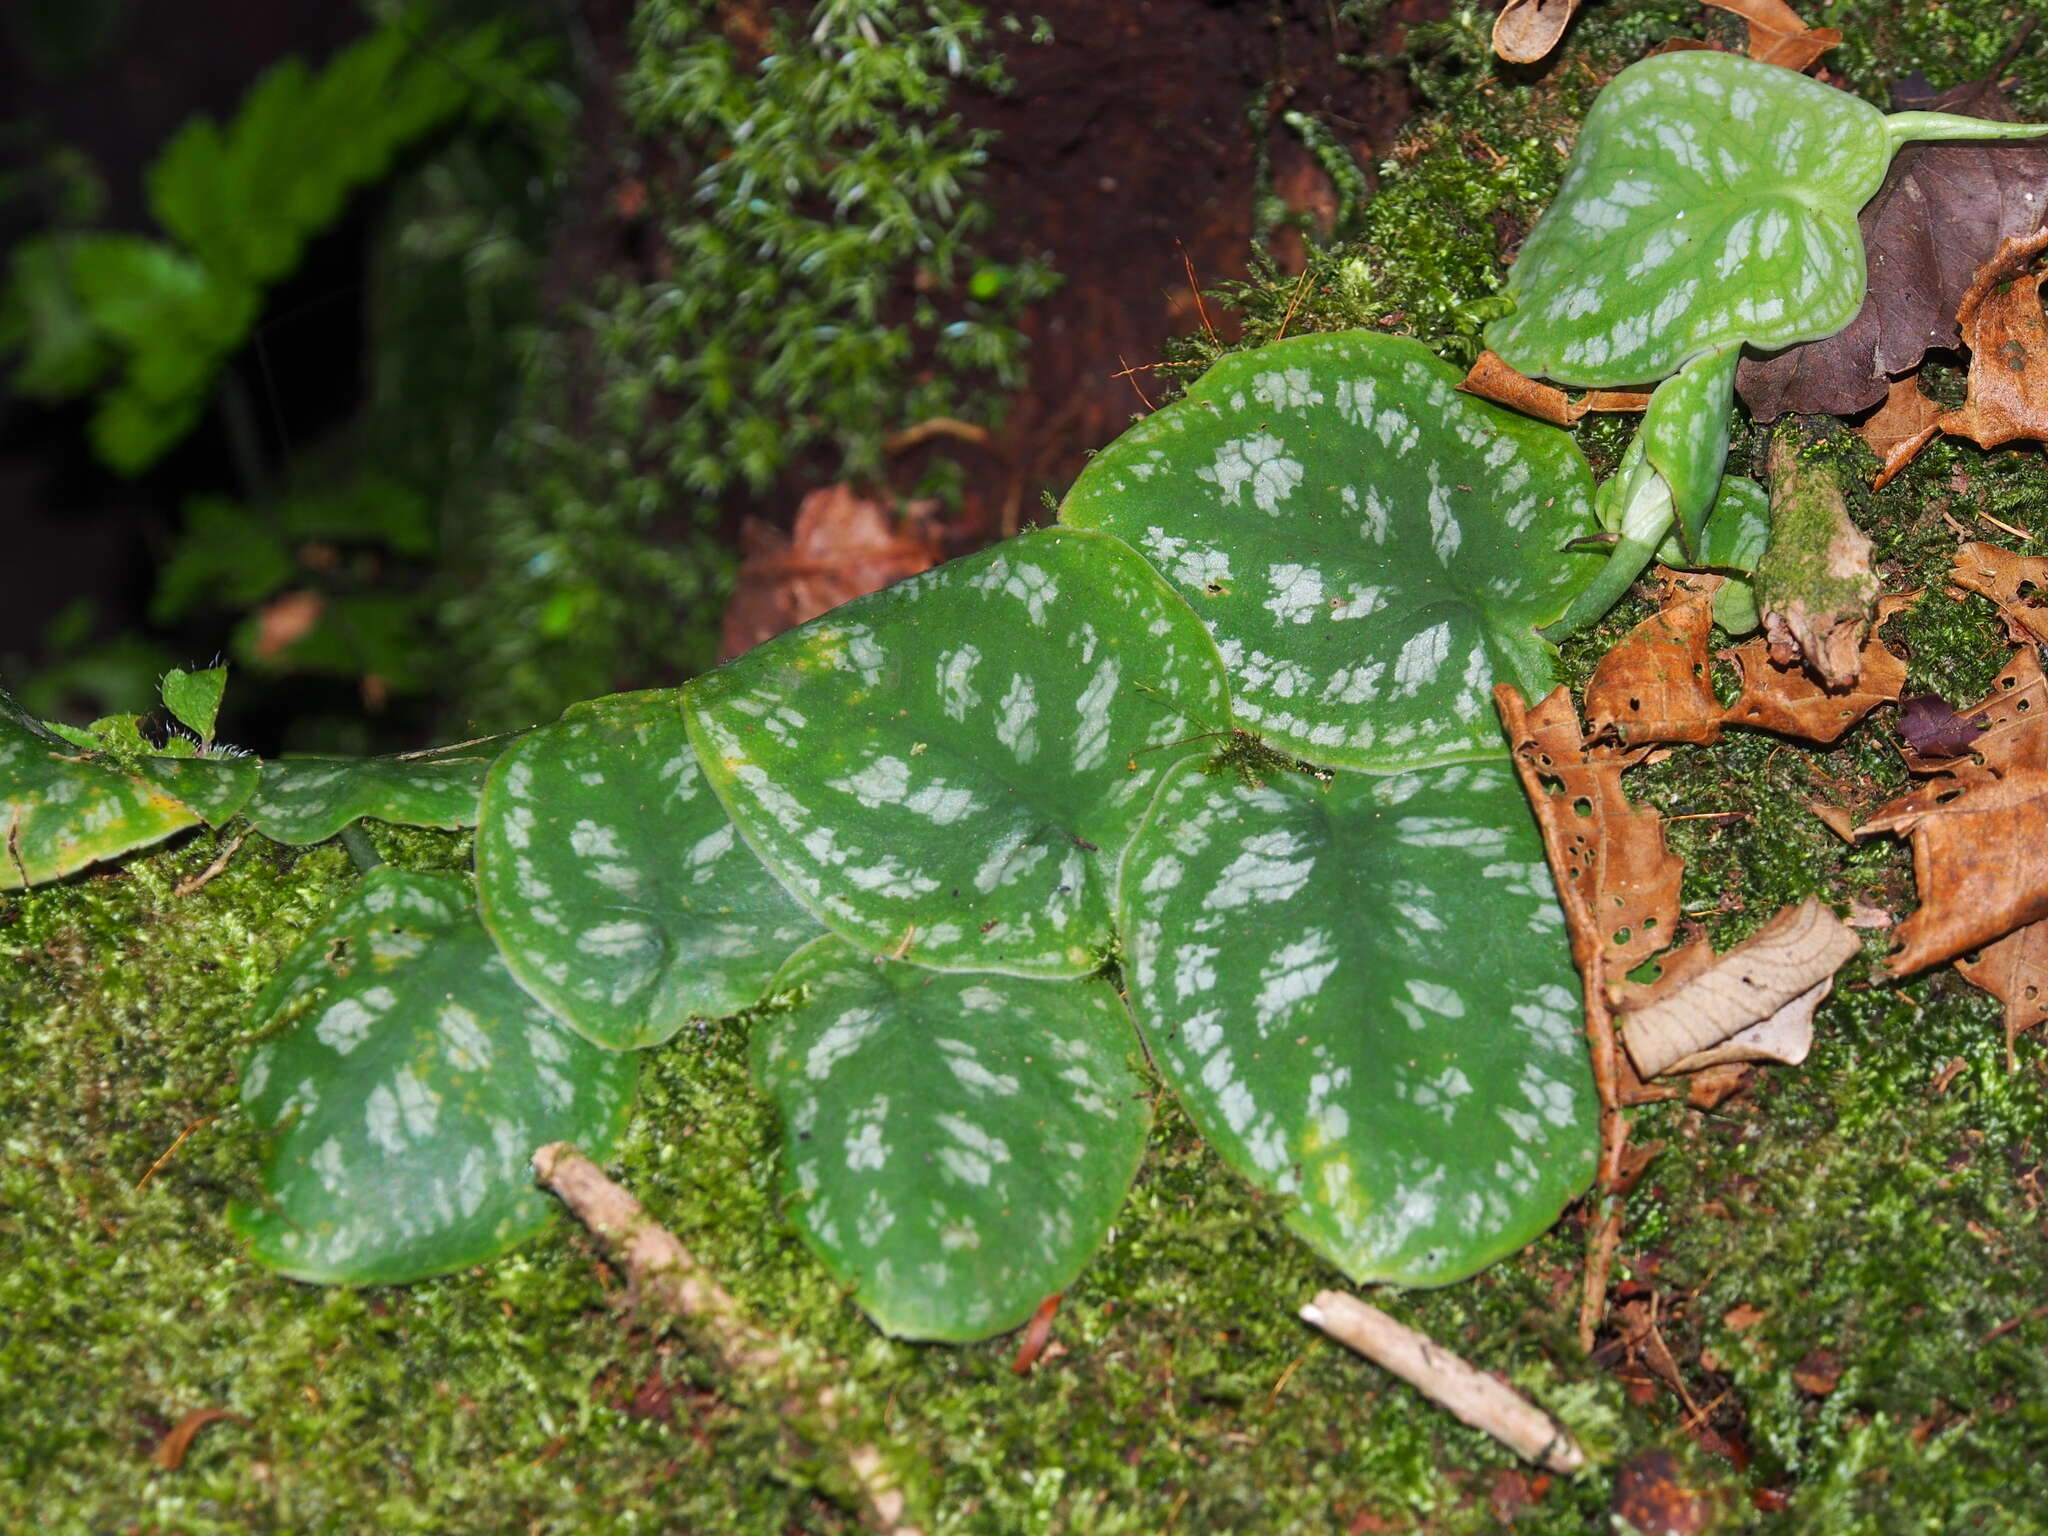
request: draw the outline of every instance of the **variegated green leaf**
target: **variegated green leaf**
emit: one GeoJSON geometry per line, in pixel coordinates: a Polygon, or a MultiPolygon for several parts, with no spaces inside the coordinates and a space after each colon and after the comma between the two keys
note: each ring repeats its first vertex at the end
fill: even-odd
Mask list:
{"type": "Polygon", "coordinates": [[[1297,338],[1224,359],[1178,401],[1133,427],[1088,465],[1060,509],[1063,523],[1115,533],[1147,554],[1207,623],[1230,669],[1236,714],[1272,746],[1319,763],[1390,770],[1498,753],[1491,686],[1512,681],[1533,697],[1554,686],[1554,651],[1534,630],[1557,617],[1594,563],[1562,546],[1590,530],[1591,475],[1568,434],[1457,391],[1458,374],[1413,340],[1350,332],[1297,338]]]}
{"type": "Polygon", "coordinates": [[[1613,386],[1662,380],[1703,352],[1743,343],[1767,350],[1828,336],[1852,320],[1863,299],[1866,267],[1856,214],[1881,183],[1895,147],[1908,139],[2027,137],[2042,127],[1918,112],[1888,118],[1856,97],[1778,66],[1724,53],[1693,51],[1656,55],[1624,69],[1604,89],[1584,122],[1561,191],[1520,250],[1506,285],[1516,310],[1487,327],[1486,343],[1516,369],[1577,386],[1613,386]]]}
{"type": "Polygon", "coordinates": [[[492,1258],[549,1222],[555,1204],[536,1190],[527,1160],[541,1144],[568,1139],[601,1161],[615,1145],[633,1089],[637,1057],[598,1049],[567,1029],[511,979],[456,878],[403,872],[380,867],[295,951],[256,1006],[257,1024],[292,1021],[251,1051],[242,1074],[242,1104],[258,1126],[276,1132],[263,1172],[267,1201],[230,1206],[229,1219],[261,1262],[301,1279],[364,1284],[408,1281],[492,1258]]]}
{"type": "Polygon", "coordinates": [[[684,689],[685,714],[707,775],[740,830],[776,874],[827,926],[860,946],[934,967],[1049,976],[1080,976],[1099,966],[1110,941],[1113,864],[1141,815],[1151,785],[1186,738],[1229,725],[1225,677],[1216,649],[1186,606],[1126,544],[1099,534],[1051,528],[1006,543],[873,594],[757,648],[684,689]]]}
{"type": "Polygon", "coordinates": [[[573,706],[558,723],[527,734],[500,757],[486,784],[476,846],[479,911],[517,981],[585,1037],[614,1050],[666,1041],[690,1019],[725,1016],[756,1003],[773,973],[795,948],[820,933],[819,924],[789,896],[742,841],[700,772],[674,690],[621,695],[573,706]]]}
{"type": "Polygon", "coordinates": [[[140,760],[135,771],[140,777],[183,802],[210,825],[218,827],[240,814],[252,797],[259,781],[262,764],[255,756],[210,755],[186,757],[153,756],[140,760]]]}
{"type": "Polygon", "coordinates": [[[54,880],[91,865],[155,843],[201,820],[193,808],[143,779],[77,749],[9,714],[0,714],[0,890],[13,890],[54,880]]]}
{"type": "Polygon", "coordinates": [[[1120,888],[1132,1005],[1160,1067],[1205,1135],[1233,1167],[1263,1189],[1292,1198],[1291,1225],[1354,1280],[1439,1285],[1468,1275],[1540,1234],[1590,1179],[1597,1151],[1597,1106],[1578,1020],[1576,984],[1557,903],[1530,815],[1508,766],[1495,762],[1386,777],[1341,774],[1329,788],[1292,774],[1256,789],[1188,764],[1169,779],[1124,864],[1120,888]]]}
{"type": "Polygon", "coordinates": [[[257,791],[245,811],[258,830],[278,842],[303,845],[328,840],[357,819],[367,817],[408,825],[445,828],[475,826],[483,782],[497,756],[516,737],[504,736],[395,758],[305,757],[266,761],[257,791]]]}
{"type": "Polygon", "coordinates": [[[1064,1290],[1104,1239],[1141,1156],[1150,1112],[1130,1060],[1137,1043],[1124,1007],[1109,983],[940,974],[874,958],[828,937],[800,951],[774,982],[776,991],[799,990],[799,1004],[764,1020],[752,1044],[756,1081],[780,1109],[786,1133],[783,1182],[789,1215],[829,1269],[855,1287],[856,1300],[886,1332],[908,1338],[969,1340],[1017,1326],[1050,1294],[1064,1290]]]}

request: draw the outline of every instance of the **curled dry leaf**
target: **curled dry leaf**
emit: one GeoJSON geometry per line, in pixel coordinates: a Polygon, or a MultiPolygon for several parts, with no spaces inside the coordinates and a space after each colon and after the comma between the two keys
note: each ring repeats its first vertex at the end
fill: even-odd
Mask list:
{"type": "Polygon", "coordinates": [[[936,532],[930,527],[931,502],[912,503],[900,525],[880,503],[861,497],[845,484],[835,484],[805,495],[789,536],[753,518],[741,529],[744,558],[723,622],[721,661],[728,660],[783,631],[853,599],[934,567],[943,557],[936,532]]]}
{"type": "MultiPolygon", "coordinates": [[[[1886,399],[1886,408],[1863,429],[1868,442],[1874,428],[1894,444],[1920,430],[1901,431],[1912,415],[1941,414],[1909,378],[1891,381],[1916,369],[1927,350],[1952,349],[1962,344],[1955,315],[1978,270],[2009,236],[2032,234],[2048,204],[2048,144],[1910,143],[1895,156],[1882,185],[1858,216],[1869,272],[1865,302],[1853,321],[1834,335],[1741,363],[1736,389],[1757,420],[1769,422],[1786,413],[1847,416],[1886,399]]],[[[1993,82],[1986,80],[1958,87],[1914,106],[2009,123],[2016,115],[1993,82]]],[[[1888,450],[1871,443],[1881,459],[1888,450]]]]}
{"type": "Polygon", "coordinates": [[[1589,739],[1628,747],[1651,743],[1710,743],[1719,739],[1725,712],[1712,687],[1708,647],[1713,601],[1725,579],[1717,576],[1683,575],[1660,568],[1658,574],[1665,583],[1665,604],[1604,655],[1584,690],[1589,739]]]}
{"type": "MultiPolygon", "coordinates": [[[[2014,632],[2014,640],[2048,644],[2048,579],[2048,559],[2021,556],[1989,542],[1972,542],[1958,548],[1948,577],[1953,584],[1992,600],[2001,610],[2014,632]]],[[[2048,369],[2048,354],[2040,361],[2048,369]]]]}
{"type": "Polygon", "coordinates": [[[1891,975],[1899,978],[1982,946],[2048,914],[2048,844],[2040,835],[2048,814],[2048,769],[2021,766],[2001,772],[1991,766],[1966,763],[1934,776],[1887,804],[1855,831],[1859,839],[1879,833],[1910,836],[1920,905],[1896,930],[1897,948],[1886,964],[1891,975]]]}
{"type": "Polygon", "coordinates": [[[1770,642],[1762,637],[1720,653],[1739,668],[1742,680],[1741,693],[1727,711],[1727,722],[1821,743],[1833,742],[1880,704],[1897,700],[1906,681],[1907,665],[1886,647],[1873,627],[1858,656],[1854,681],[1842,690],[1827,689],[1801,664],[1782,665],[1772,658],[1770,642]]]}
{"type": "MultiPolygon", "coordinates": [[[[1976,729],[1965,751],[1997,772],[2031,768],[2048,769],[2048,731],[2038,723],[2048,717],[2048,676],[2044,676],[2037,650],[2030,644],[2018,648],[1983,700],[1955,711],[1956,717],[1967,721],[1976,729]]],[[[1938,754],[1920,749],[1909,739],[1901,754],[1910,770],[1924,776],[1954,767],[1963,753],[1938,754]]]]}
{"type": "Polygon", "coordinates": [[[1797,1064],[1810,1049],[1812,1013],[1828,992],[1835,971],[1860,948],[1854,933],[1816,898],[1783,909],[1746,941],[1717,958],[1703,941],[1676,952],[1664,960],[1664,975],[1652,986],[1636,989],[1622,1000],[1621,1035],[1636,1069],[1646,1078],[1739,1062],[1766,1060],[1797,1064]]]}
{"type": "Polygon", "coordinates": [[[1749,57],[1804,73],[1826,52],[1841,41],[1841,31],[1830,28],[1812,28],[1783,0],[1706,0],[1710,4],[1744,18],[1748,29],[1747,50],[1749,57]]]}
{"type": "Polygon", "coordinates": [[[1527,64],[1539,61],[1551,52],[1574,14],[1580,0],[1507,0],[1496,19],[1492,32],[1492,45],[1495,53],[1508,63],[1527,64]]]}
{"type": "Polygon", "coordinates": [[[1966,401],[1961,409],[1939,413],[1930,424],[1924,420],[1928,406],[1903,400],[1886,433],[1902,432],[1909,423],[1921,423],[1881,454],[1885,464],[1878,485],[1899,472],[1936,433],[1962,437],[1988,449],[2019,440],[2048,441],[2048,316],[2044,316],[2041,288],[2048,271],[2028,271],[2035,258],[2048,248],[2048,225],[2027,235],[2008,237],[1978,270],[1956,313],[1961,340],[1970,353],[1966,401]]]}
{"type": "Polygon", "coordinates": [[[1944,408],[1921,392],[1916,375],[1889,382],[1883,405],[1855,430],[1880,461],[1880,471],[1873,481],[1873,489],[1880,489],[1911,462],[1928,441],[1938,434],[1944,408]]]}
{"type": "Polygon", "coordinates": [[[152,1455],[151,1461],[162,1470],[173,1471],[180,1469],[196,1437],[208,1425],[223,1420],[243,1422],[238,1415],[220,1407],[207,1407],[190,1411],[161,1440],[152,1455]]]}
{"type": "Polygon", "coordinates": [[[2013,1046],[2020,1035],[2041,1026],[2048,1018],[2048,921],[2035,921],[1982,948],[1975,960],[1959,960],[1955,968],[1966,980],[1997,997],[2003,1005],[2008,1065],[2013,1065],[2013,1046]]]}
{"type": "Polygon", "coordinates": [[[1636,413],[1646,410],[1651,396],[1643,391],[1593,390],[1575,397],[1557,386],[1528,377],[1490,350],[1483,352],[1460,384],[1459,389],[1561,427],[1571,426],[1588,413],[1636,413]]]}

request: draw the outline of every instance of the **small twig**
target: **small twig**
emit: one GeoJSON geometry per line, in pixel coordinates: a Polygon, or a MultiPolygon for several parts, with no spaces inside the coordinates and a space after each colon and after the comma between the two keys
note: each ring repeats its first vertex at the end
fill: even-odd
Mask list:
{"type": "MultiPolygon", "coordinates": [[[[729,1374],[740,1383],[761,1385],[791,1400],[782,1405],[783,1419],[808,1419],[831,1438],[845,1431],[847,1415],[836,1387],[817,1384],[822,1372],[802,1370],[776,1338],[747,1320],[737,1301],[673,1235],[649,1218],[637,1200],[567,1142],[542,1146],[531,1159],[537,1176],[602,1243],[626,1273],[643,1307],[693,1322],[708,1337],[729,1374]]],[[[895,1473],[874,1444],[831,1445],[850,1473],[864,1525],[887,1536],[923,1536],[922,1527],[908,1517],[908,1499],[895,1473]]]]}
{"type": "Polygon", "coordinates": [[[187,1125],[174,1140],[170,1147],[165,1150],[137,1181],[135,1188],[141,1190],[161,1168],[165,1166],[181,1145],[198,1129],[214,1120],[216,1116],[209,1115],[187,1125]]]}
{"type": "Polygon", "coordinates": [[[224,871],[232,857],[248,836],[246,829],[234,837],[202,873],[180,881],[173,887],[173,895],[180,898],[187,897],[195,893],[224,871]]]}
{"type": "Polygon", "coordinates": [[[1183,259],[1189,285],[1203,329],[1212,345],[1220,344],[1215,330],[1206,311],[1203,297],[1191,259],[1185,249],[1177,239],[1183,259]]]}
{"type": "Polygon", "coordinates": [[[2024,1323],[2048,1317],[2048,1303],[2027,1313],[2016,1316],[2001,1323],[1983,1335],[1979,1342],[1980,1346],[1991,1342],[2018,1328],[2024,1323]]]}
{"type": "Polygon", "coordinates": [[[2030,541],[2035,537],[2029,530],[2004,521],[1987,512],[1979,510],[1973,514],[1981,520],[1997,528],[2023,540],[2030,541]]]}
{"type": "Polygon", "coordinates": [[[1276,342],[1285,338],[1288,326],[1290,324],[1309,278],[1311,269],[1306,266],[1296,285],[1288,307],[1275,337],[1276,342]]]}
{"type": "Polygon", "coordinates": [[[1113,376],[1127,379],[1140,400],[1148,412],[1153,411],[1155,408],[1138,383],[1135,376],[1139,369],[1131,366],[1120,353],[1117,360],[1123,365],[1123,371],[1113,376]]]}
{"type": "Polygon", "coordinates": [[[1294,1374],[1309,1356],[1304,1352],[1293,1359],[1285,1368],[1274,1384],[1265,1403],[1265,1412],[1270,1413],[1275,1406],[1279,1397],[1294,1374]]]}
{"type": "Polygon", "coordinates": [[[1565,1476],[1585,1466],[1585,1454],[1567,1430],[1516,1390],[1385,1313],[1343,1292],[1323,1291],[1299,1311],[1302,1320],[1403,1379],[1465,1423],[1490,1435],[1525,1459],[1565,1476]]]}
{"type": "Polygon", "coordinates": [[[1602,1197],[1603,1212],[1589,1244],[1582,1279],[1582,1290],[1578,1324],[1578,1337],[1582,1350],[1592,1352],[1599,1325],[1605,1315],[1607,1291],[1621,1235],[1624,1210],[1624,1199],[1615,1193],[1602,1197]]]}
{"type": "Polygon", "coordinates": [[[909,451],[936,437],[950,437],[968,444],[993,451],[996,445],[988,428],[954,418],[941,416],[925,419],[884,439],[883,451],[891,457],[909,451]]]}

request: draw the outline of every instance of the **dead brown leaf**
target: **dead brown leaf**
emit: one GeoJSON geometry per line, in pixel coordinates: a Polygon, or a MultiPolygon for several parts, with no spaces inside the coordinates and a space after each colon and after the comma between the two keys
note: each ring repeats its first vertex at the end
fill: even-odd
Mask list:
{"type": "Polygon", "coordinates": [[[853,599],[933,567],[943,558],[938,537],[930,522],[932,503],[912,503],[900,525],[880,503],[863,497],[843,483],[806,494],[787,538],[768,524],[749,518],[740,535],[745,556],[723,622],[721,660],[728,660],[767,639],[853,599]]]}
{"type": "Polygon", "coordinates": [[[1819,1347],[1809,1352],[1793,1369],[1792,1374],[1795,1385],[1811,1395],[1825,1397],[1836,1389],[1842,1373],[1842,1366],[1837,1353],[1825,1347],[1819,1347]]]}
{"type": "Polygon", "coordinates": [[[1842,41],[1841,31],[1832,28],[1812,29],[1784,0],[1707,0],[1708,4],[1740,16],[1748,23],[1748,55],[1756,60],[1804,72],[1824,53],[1842,41]]]}
{"type": "Polygon", "coordinates": [[[1580,0],[1507,0],[1496,19],[1492,32],[1492,47],[1498,56],[1510,63],[1527,64],[1539,61],[1553,49],[1574,14],[1580,0]]]}
{"type": "Polygon", "coordinates": [[[150,1459],[164,1471],[176,1471],[181,1467],[197,1435],[210,1424],[224,1419],[241,1422],[238,1415],[220,1407],[208,1407],[190,1411],[160,1441],[150,1459]]]}
{"type": "Polygon", "coordinates": [[[1958,310],[1958,323],[1971,357],[1965,406],[1941,418],[1940,429],[1990,448],[2019,439],[2048,440],[2048,317],[2044,317],[2040,288],[2048,274],[2027,271],[2034,258],[2048,247],[2048,226],[2027,237],[2008,237],[1980,271],[1958,310]]]}
{"type": "Polygon", "coordinates": [[[2013,1047],[2019,1036],[2048,1022],[2048,922],[2035,921],[1982,948],[1976,960],[1957,960],[1956,969],[1967,981],[1997,997],[2003,1005],[2008,1066],[2013,1065],[2013,1047]]]}
{"type": "Polygon", "coordinates": [[[2048,845],[2040,835],[2048,810],[2048,771],[2026,766],[2001,772],[1988,765],[1963,763],[1924,782],[1887,804],[1856,830],[1858,839],[1879,833],[1910,836],[1920,907],[1896,929],[1897,949],[1887,962],[1890,975],[1901,977],[1985,945],[2048,915],[2048,845]]]}
{"type": "Polygon", "coordinates": [[[1711,743],[1719,739],[1725,713],[1712,688],[1708,648],[1713,599],[1724,581],[1718,576],[1684,575],[1659,568],[1658,575],[1665,585],[1664,607],[1637,625],[1601,659],[1585,689],[1585,705],[1590,739],[1629,747],[1652,743],[1711,743]]]}
{"type": "Polygon", "coordinates": [[[1979,726],[1970,742],[1968,755],[1932,756],[1902,746],[1901,754],[1910,770],[1923,775],[1943,772],[1966,760],[1978,760],[1997,773],[2030,768],[2048,770],[2048,729],[2041,722],[2048,719],[2048,681],[2034,645],[2019,646],[1983,701],[1957,709],[1956,715],[1979,726]]]}
{"type": "Polygon", "coordinates": [[[1881,462],[1881,470],[1873,482],[1873,489],[1880,489],[1913,460],[1924,445],[1939,433],[1944,408],[1921,392],[1916,375],[1890,381],[1883,405],[1855,430],[1881,462]]]}
{"type": "MultiPolygon", "coordinates": [[[[1960,547],[1955,553],[1949,579],[1956,585],[1994,601],[2017,631],[2014,639],[2048,644],[2048,577],[2048,559],[2022,556],[1988,542],[1971,542],[1960,547]]],[[[2042,364],[2048,370],[2048,355],[2043,355],[2042,364]]]]}
{"type": "Polygon", "coordinates": [[[1637,391],[1593,390],[1574,398],[1563,389],[1523,375],[1490,350],[1482,353],[1458,387],[1464,391],[1558,426],[1571,426],[1588,413],[1636,413],[1646,410],[1650,395],[1637,391]]]}
{"type": "Polygon", "coordinates": [[[256,616],[255,652],[260,657],[267,659],[276,657],[311,632],[319,622],[324,610],[324,601],[316,591],[296,589],[281,593],[262,605],[256,616]]]}
{"type": "Polygon", "coordinates": [[[1703,940],[1664,957],[1662,977],[1648,986],[1623,988],[1618,998],[1621,1037],[1637,1070],[1646,1078],[1742,1062],[1768,1060],[1797,1065],[1810,1049],[1812,1014],[1831,986],[1833,975],[1860,947],[1854,933],[1816,898],[1785,908],[1742,944],[1717,957],[1703,940]]]}
{"type": "Polygon", "coordinates": [[[1846,690],[1827,689],[1802,664],[1781,665],[1772,658],[1769,640],[1760,637],[1719,653],[1740,669],[1743,690],[1725,714],[1727,722],[1821,743],[1832,742],[1881,704],[1897,700],[1908,677],[1906,665],[1884,645],[1874,624],[1859,653],[1854,681],[1846,690]]]}

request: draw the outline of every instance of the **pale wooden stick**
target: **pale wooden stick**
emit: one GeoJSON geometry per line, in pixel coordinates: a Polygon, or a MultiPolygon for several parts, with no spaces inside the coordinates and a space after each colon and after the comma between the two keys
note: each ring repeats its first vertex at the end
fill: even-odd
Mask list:
{"type": "Polygon", "coordinates": [[[1301,1319],[1403,1379],[1464,1422],[1493,1436],[1523,1458],[1558,1474],[1573,1474],[1585,1466],[1584,1452],[1567,1431],[1517,1391],[1385,1313],[1345,1293],[1325,1290],[1299,1312],[1301,1319]]]}
{"type": "MultiPolygon", "coordinates": [[[[605,1246],[624,1269],[642,1305],[693,1322],[709,1337],[727,1371],[742,1383],[793,1396],[784,1409],[786,1416],[807,1418],[831,1435],[842,1430],[846,1417],[838,1390],[816,1384],[822,1372],[802,1370],[774,1336],[747,1320],[738,1302],[672,1234],[648,1217],[641,1204],[573,1146],[559,1141],[540,1148],[531,1161],[538,1177],[605,1246]]],[[[923,1536],[922,1526],[907,1518],[908,1500],[885,1456],[872,1444],[834,1445],[862,1504],[859,1513],[865,1526],[889,1536],[923,1536]]]]}

